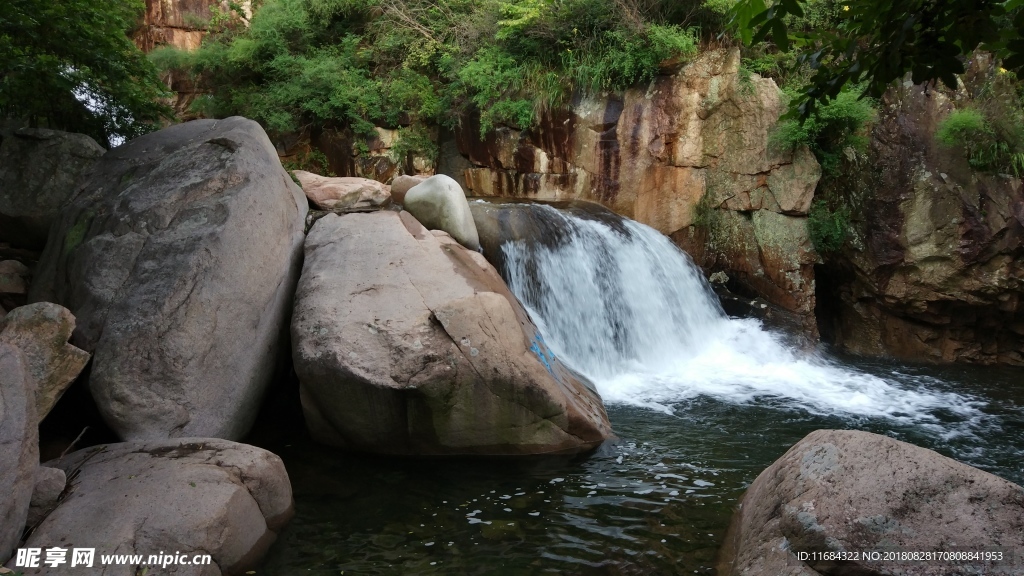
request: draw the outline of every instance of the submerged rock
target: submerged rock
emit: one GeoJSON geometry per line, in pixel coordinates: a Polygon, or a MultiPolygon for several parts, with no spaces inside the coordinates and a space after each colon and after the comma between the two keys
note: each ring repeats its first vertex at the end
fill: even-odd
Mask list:
{"type": "Polygon", "coordinates": [[[0,563],[9,557],[21,538],[28,514],[34,483],[34,474],[39,462],[38,445],[38,421],[35,410],[34,388],[28,365],[19,349],[11,344],[0,342],[0,495],[0,563]]]}
{"type": "Polygon", "coordinates": [[[142,136],[105,154],[73,201],[61,212],[30,291],[30,300],[63,303],[79,321],[71,342],[94,355],[89,387],[106,422],[124,439],[206,436],[238,439],[251,427],[265,388],[274,374],[299,263],[307,201],[278,162],[276,151],[259,125],[244,118],[187,122],[142,136]]]}
{"type": "Polygon", "coordinates": [[[90,357],[88,353],[67,343],[75,327],[75,318],[67,309],[55,304],[44,302],[19,307],[0,320],[0,342],[7,343],[19,348],[24,357],[32,382],[36,407],[37,422],[43,419],[86,366],[90,357]]]}
{"type": "Polygon", "coordinates": [[[316,440],[350,449],[391,454],[527,454],[576,451],[595,447],[612,435],[600,397],[582,377],[569,371],[548,349],[538,331],[493,267],[478,253],[465,249],[444,232],[430,232],[408,213],[382,212],[370,214],[330,215],[318,221],[310,233],[292,321],[293,357],[308,427],[316,440]]]}
{"type": "Polygon", "coordinates": [[[79,180],[106,151],[89,136],[37,128],[23,128],[0,136],[0,232],[0,242],[9,242],[17,246],[39,249],[45,245],[50,227],[62,206],[72,197],[79,180]]]}
{"type": "Polygon", "coordinates": [[[441,230],[446,232],[462,245],[472,250],[480,250],[480,243],[476,226],[463,190],[452,178],[442,175],[436,175],[427,179],[408,190],[403,200],[403,205],[422,225],[431,230],[441,230]]]}
{"type": "Polygon", "coordinates": [[[881,574],[917,575],[936,574],[1020,574],[1019,560],[989,563],[940,560],[897,562],[861,557],[837,562],[810,553],[879,551],[980,551],[997,547],[1011,552],[1024,548],[1024,488],[998,477],[919,447],[875,434],[857,431],[818,430],[805,437],[760,475],[747,490],[734,517],[723,553],[719,574],[743,576],[881,574]],[[800,552],[809,554],[801,560],[800,552]]]}
{"type": "MultiPolygon", "coordinates": [[[[173,573],[203,575],[239,574],[255,566],[294,512],[289,478],[280,458],[259,448],[217,439],[191,438],[143,443],[121,443],[82,449],[45,465],[62,469],[69,477],[68,496],[33,530],[24,547],[96,548],[97,562],[100,554],[138,554],[144,557],[160,554],[211,554],[213,563],[207,566],[173,566],[173,573]]],[[[59,567],[19,568],[24,574],[71,575],[82,573],[82,568],[65,564],[59,567]]],[[[136,565],[104,566],[103,575],[135,576],[142,569],[136,565]]]]}

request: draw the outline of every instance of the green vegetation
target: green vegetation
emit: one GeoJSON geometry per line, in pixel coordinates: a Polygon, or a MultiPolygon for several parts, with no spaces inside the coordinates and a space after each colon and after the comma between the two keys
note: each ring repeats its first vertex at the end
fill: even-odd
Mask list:
{"type": "Polygon", "coordinates": [[[155,68],[125,34],[136,22],[144,6],[140,0],[105,2],[94,0],[5,0],[0,16],[0,116],[26,121],[34,125],[85,133],[106,144],[121,137],[130,138],[149,130],[169,111],[157,101],[166,92],[155,68]]]}
{"type": "Polygon", "coordinates": [[[841,4],[819,0],[738,0],[730,12],[734,27],[745,43],[755,44],[769,37],[781,52],[788,52],[791,46],[796,48],[798,59],[812,71],[796,102],[801,117],[809,117],[816,107],[838,97],[846,86],[860,83],[863,94],[879,98],[891,84],[910,73],[915,84],[938,79],[952,89],[957,87],[956,75],[965,72],[964,60],[978,48],[992,52],[1003,61],[1003,66],[1024,80],[1024,0],[863,0],[841,4]],[[801,27],[793,23],[810,24],[801,27]]]}
{"type": "Polygon", "coordinates": [[[809,212],[807,221],[810,238],[816,250],[821,254],[826,256],[837,252],[841,249],[846,239],[851,217],[850,210],[844,206],[834,210],[830,209],[825,201],[819,199],[814,201],[809,212]]]}
{"type": "MultiPolygon", "coordinates": [[[[292,159],[282,161],[283,168],[290,174],[295,170],[300,170],[333,177],[335,174],[329,170],[328,160],[325,154],[321,151],[315,149],[301,152],[292,159]]],[[[292,179],[298,184],[300,184],[293,174],[292,179]]]]}
{"type": "MultiPolygon", "coordinates": [[[[802,121],[793,118],[783,119],[777,126],[772,134],[771,144],[779,148],[791,150],[802,145],[808,146],[815,155],[822,167],[823,173],[826,177],[836,177],[839,173],[843,159],[849,149],[858,152],[864,152],[867,144],[867,129],[875,117],[874,101],[859,97],[857,88],[842,91],[838,97],[819,107],[812,116],[802,121]]],[[[798,97],[794,91],[788,90],[787,95],[792,98],[798,97]]]]}
{"type": "Polygon", "coordinates": [[[652,79],[663,62],[686,59],[697,52],[698,31],[683,22],[722,16],[697,1],[682,6],[664,0],[267,0],[263,1],[247,27],[223,25],[194,54],[165,49],[154,52],[151,59],[163,70],[191,70],[213,91],[197,103],[199,113],[214,116],[241,114],[256,119],[271,131],[293,131],[312,126],[350,127],[356,134],[372,135],[373,126],[404,127],[400,139],[403,152],[431,153],[424,128],[441,124],[453,125],[465,110],[477,109],[483,133],[503,124],[520,129],[532,125],[539,109],[567,102],[575,92],[618,90],[652,79]]]}
{"type": "Polygon", "coordinates": [[[991,79],[981,85],[971,102],[971,106],[955,110],[941,121],[936,132],[936,140],[947,147],[963,149],[971,168],[979,171],[999,173],[1012,173],[1024,178],[1024,89],[1010,78],[1008,74],[997,71],[991,79]]]}

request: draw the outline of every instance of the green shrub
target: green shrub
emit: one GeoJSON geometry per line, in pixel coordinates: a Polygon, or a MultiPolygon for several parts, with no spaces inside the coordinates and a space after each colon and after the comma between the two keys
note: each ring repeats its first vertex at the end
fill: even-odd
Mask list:
{"type": "Polygon", "coordinates": [[[838,97],[827,104],[816,108],[815,113],[802,123],[795,119],[785,119],[776,126],[770,138],[770,144],[779,149],[791,150],[802,145],[808,146],[822,166],[823,173],[827,178],[838,175],[845,149],[850,148],[862,152],[867,146],[867,129],[876,116],[874,100],[860,97],[855,87],[840,93],[838,97]]]}
{"type": "MultiPolygon", "coordinates": [[[[697,52],[697,32],[664,19],[672,3],[663,0],[319,0],[263,0],[247,27],[231,26],[219,11],[218,26],[197,53],[189,55],[161,49],[150,58],[162,69],[190,70],[212,88],[210,95],[196,102],[196,111],[216,116],[239,114],[255,118],[271,131],[291,131],[314,125],[349,125],[358,133],[369,134],[373,124],[392,127],[410,122],[415,126],[455,123],[463,112],[476,109],[480,114],[484,133],[502,125],[527,129],[534,121],[537,109],[565,103],[573,93],[618,90],[652,79],[666,59],[685,59],[697,52]]],[[[232,4],[227,13],[238,13],[232,4]]]]}
{"type": "Polygon", "coordinates": [[[1019,148],[1020,144],[1024,139],[1020,137],[1020,119],[1015,124],[1012,118],[1000,117],[1002,130],[997,131],[983,112],[974,108],[965,108],[959,110],[955,110],[939,123],[935,136],[937,141],[948,147],[963,149],[972,168],[986,172],[1012,172],[1019,176],[1024,175],[1024,151],[1019,148]]]}
{"type": "Polygon", "coordinates": [[[808,215],[808,229],[811,240],[815,248],[820,254],[825,255],[836,253],[841,249],[846,239],[850,221],[850,210],[844,206],[834,210],[830,209],[825,201],[819,199],[814,201],[808,215]]]}

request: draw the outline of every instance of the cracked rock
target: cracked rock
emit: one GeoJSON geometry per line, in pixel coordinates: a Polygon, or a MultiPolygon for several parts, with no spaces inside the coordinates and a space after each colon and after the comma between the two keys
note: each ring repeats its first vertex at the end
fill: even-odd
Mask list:
{"type": "Polygon", "coordinates": [[[29,291],[30,302],[48,301],[68,306],[78,321],[70,342],[93,355],[89,387],[107,424],[125,440],[202,436],[239,439],[249,430],[268,382],[273,378],[300,258],[307,201],[282,168],[273,145],[256,122],[236,117],[222,120],[199,120],[177,125],[138,138],[105,154],[59,215],[29,291]]]}
{"type": "Polygon", "coordinates": [[[408,213],[382,212],[369,214],[329,215],[318,221],[309,234],[292,320],[293,355],[307,424],[315,440],[355,450],[392,454],[528,454],[587,450],[612,436],[601,399],[588,381],[566,368],[546,346],[533,323],[492,266],[479,253],[466,249],[444,232],[429,231],[408,213]]]}

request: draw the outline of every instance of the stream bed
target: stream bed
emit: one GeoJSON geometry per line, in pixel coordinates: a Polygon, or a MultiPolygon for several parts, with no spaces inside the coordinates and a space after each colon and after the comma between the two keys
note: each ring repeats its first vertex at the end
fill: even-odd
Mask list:
{"type": "Polygon", "coordinates": [[[480,204],[475,209],[492,213],[501,232],[488,255],[560,360],[589,378],[605,400],[612,427],[619,437],[586,456],[518,459],[404,459],[351,455],[313,444],[305,433],[294,382],[282,388],[249,441],[283,457],[294,487],[297,513],[256,574],[290,575],[389,574],[712,574],[737,501],[756,476],[811,430],[826,428],[868,430],[923,446],[1021,484],[1024,480],[1024,371],[1019,368],[920,367],[839,357],[794,343],[790,335],[773,332],[754,319],[727,317],[698,266],[659,232],[594,205],[480,204]]]}
{"type": "Polygon", "coordinates": [[[1024,379],[1021,369],[913,367],[845,359],[842,365],[932,393],[953,392],[970,401],[976,411],[969,417],[937,408],[929,417],[903,423],[896,418],[817,414],[784,401],[762,398],[740,403],[702,395],[671,405],[671,412],[617,403],[607,407],[611,422],[620,438],[585,457],[514,460],[400,459],[353,455],[311,443],[293,409],[262,418],[252,440],[283,457],[295,490],[296,514],[256,574],[289,575],[400,574],[712,574],[736,501],[757,475],[804,435],[818,428],[862,429],[927,447],[1020,484],[1024,482],[1024,379]]]}

